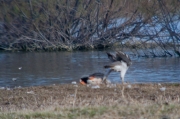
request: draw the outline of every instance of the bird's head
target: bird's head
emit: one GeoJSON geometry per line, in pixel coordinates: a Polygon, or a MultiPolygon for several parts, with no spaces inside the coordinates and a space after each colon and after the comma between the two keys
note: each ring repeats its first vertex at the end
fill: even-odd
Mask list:
{"type": "Polygon", "coordinates": [[[85,85],[87,84],[89,78],[88,77],[84,77],[80,79],[80,84],[85,85]]]}

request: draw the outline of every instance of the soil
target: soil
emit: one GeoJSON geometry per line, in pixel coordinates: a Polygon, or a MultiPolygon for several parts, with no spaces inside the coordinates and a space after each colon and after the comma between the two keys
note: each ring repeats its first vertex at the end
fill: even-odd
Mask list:
{"type": "Polygon", "coordinates": [[[40,110],[52,105],[60,106],[64,107],[75,106],[81,106],[108,105],[126,103],[126,101],[121,99],[123,99],[137,101],[139,102],[144,101],[156,102],[160,100],[163,100],[163,102],[168,104],[168,101],[179,101],[180,93],[180,84],[124,84],[126,85],[119,84],[113,85],[110,87],[105,86],[107,85],[101,85],[100,88],[94,89],[90,87],[85,86],[81,85],[65,84],[61,85],[55,85],[43,86],[29,87],[10,89],[1,89],[0,92],[0,103],[1,111],[16,110],[28,109],[35,110],[40,110]],[[164,87],[165,91],[161,90],[162,87],[164,87]]]}

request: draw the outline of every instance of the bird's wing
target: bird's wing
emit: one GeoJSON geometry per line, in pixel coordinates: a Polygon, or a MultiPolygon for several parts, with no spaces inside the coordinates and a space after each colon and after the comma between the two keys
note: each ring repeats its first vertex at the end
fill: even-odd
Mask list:
{"type": "Polygon", "coordinates": [[[116,53],[116,57],[117,61],[122,61],[126,62],[129,67],[132,63],[130,57],[126,54],[120,51],[117,51],[116,53]]]}
{"type": "Polygon", "coordinates": [[[99,73],[94,73],[88,76],[91,77],[96,77],[103,78],[105,76],[103,75],[105,74],[101,73],[97,72],[99,73]]]}
{"type": "Polygon", "coordinates": [[[118,61],[114,62],[113,62],[109,64],[104,66],[104,68],[113,68],[113,67],[118,65],[122,65],[122,62],[118,61]]]}
{"type": "Polygon", "coordinates": [[[111,61],[115,62],[113,61],[116,61],[116,56],[115,56],[112,54],[108,52],[107,53],[108,57],[111,61]]]}

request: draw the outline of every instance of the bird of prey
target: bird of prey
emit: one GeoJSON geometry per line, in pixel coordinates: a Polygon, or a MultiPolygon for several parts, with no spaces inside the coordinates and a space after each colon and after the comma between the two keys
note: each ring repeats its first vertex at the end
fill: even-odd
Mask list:
{"type": "Polygon", "coordinates": [[[104,66],[104,68],[108,68],[110,69],[108,73],[107,73],[103,79],[103,81],[106,80],[106,79],[108,76],[112,71],[119,72],[120,72],[120,76],[122,81],[122,83],[124,83],[124,79],[126,72],[130,66],[131,66],[132,62],[128,55],[120,51],[117,51],[115,54],[115,55],[111,53],[107,52],[108,57],[112,62],[109,64],[104,66]]]}

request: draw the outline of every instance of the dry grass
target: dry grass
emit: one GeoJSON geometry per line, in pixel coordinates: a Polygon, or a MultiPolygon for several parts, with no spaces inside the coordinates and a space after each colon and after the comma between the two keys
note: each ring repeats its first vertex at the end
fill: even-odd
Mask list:
{"type": "Polygon", "coordinates": [[[41,119],[54,119],[58,118],[69,119],[80,118],[78,119],[101,118],[107,119],[120,118],[126,118],[135,119],[140,118],[157,119],[161,118],[165,119],[171,118],[171,119],[180,117],[180,105],[179,100],[180,88],[180,84],[161,84],[166,88],[165,92],[160,90],[161,86],[157,84],[132,84],[130,88],[126,85],[119,84],[115,87],[110,88],[102,85],[100,89],[92,89],[88,87],[78,85],[78,87],[68,84],[70,85],[63,85],[43,86],[23,88],[18,89],[6,90],[0,90],[0,118],[5,119],[13,118],[22,119],[32,119],[36,118],[41,119]]]}

